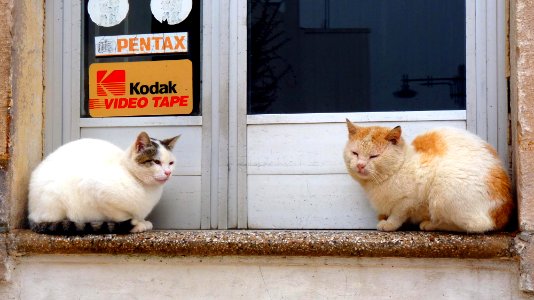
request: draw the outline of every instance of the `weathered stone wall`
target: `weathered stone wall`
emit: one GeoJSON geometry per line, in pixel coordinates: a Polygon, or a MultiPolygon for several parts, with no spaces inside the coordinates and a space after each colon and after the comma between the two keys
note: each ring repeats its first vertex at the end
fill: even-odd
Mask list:
{"type": "Polygon", "coordinates": [[[534,33],[534,0],[511,0],[510,5],[510,64],[511,68],[510,85],[510,91],[512,115],[512,142],[514,169],[518,203],[519,224],[520,230],[524,232],[517,238],[517,245],[521,260],[521,289],[528,292],[534,292],[534,241],[533,237],[534,227],[534,33]]]}
{"type": "Polygon", "coordinates": [[[12,81],[12,99],[11,116],[12,130],[10,134],[10,153],[8,173],[8,197],[10,201],[9,214],[9,228],[21,228],[25,219],[29,177],[31,172],[42,159],[43,137],[43,78],[44,20],[44,1],[14,1],[13,6],[13,17],[16,21],[13,25],[13,45],[11,71],[12,81]]]}
{"type": "Polygon", "coordinates": [[[514,163],[518,198],[520,229],[524,231],[534,231],[534,110],[534,0],[517,0],[511,2],[511,54],[511,82],[512,120],[514,163]]]}
{"type": "Polygon", "coordinates": [[[81,298],[110,299],[529,299],[520,292],[517,285],[517,263],[512,260],[428,259],[376,258],[242,257],[178,257],[174,258],[110,256],[59,256],[40,255],[16,258],[17,267],[13,271],[9,284],[0,284],[0,299],[77,299],[81,298]]]}
{"type": "Polygon", "coordinates": [[[5,166],[8,156],[8,131],[9,126],[8,111],[10,106],[11,94],[10,70],[11,66],[11,53],[12,39],[11,35],[12,21],[11,13],[12,9],[12,0],[0,0],[0,166],[5,166]]]}
{"type": "Polygon", "coordinates": [[[10,78],[11,62],[12,37],[11,33],[12,25],[12,0],[0,0],[0,225],[7,223],[8,212],[7,205],[7,188],[6,181],[7,167],[9,156],[8,152],[10,120],[9,113],[9,108],[11,104],[11,76],[10,78]]]}
{"type": "MultiPolygon", "coordinates": [[[[248,292],[252,297],[273,295],[277,298],[293,296],[303,298],[325,292],[330,294],[343,290],[342,296],[394,296],[405,290],[405,297],[420,295],[424,291],[438,297],[446,295],[451,297],[468,298],[474,295],[501,298],[518,298],[526,296],[518,293],[517,278],[521,276],[521,289],[534,292],[534,145],[534,0],[511,0],[510,11],[511,46],[510,50],[512,117],[514,164],[518,195],[520,229],[525,232],[519,236],[516,245],[521,256],[521,274],[517,273],[517,263],[513,260],[465,260],[407,259],[299,258],[295,259],[271,258],[192,258],[176,259],[152,257],[133,261],[129,258],[110,256],[80,256],[71,261],[68,256],[51,256],[41,260],[42,256],[16,258],[12,280],[0,285],[0,298],[66,295],[88,294],[101,291],[103,297],[128,295],[169,296],[191,295],[210,296],[228,295],[246,297],[248,292]],[[120,278],[114,289],[109,289],[109,280],[120,278]],[[217,282],[210,289],[198,282],[217,282]],[[301,287],[308,287],[318,293],[310,295],[301,287]],[[151,284],[132,284],[135,280],[151,284]],[[81,285],[80,276],[87,279],[81,285]]],[[[0,0],[0,204],[0,223],[10,221],[10,228],[20,228],[24,219],[29,171],[41,160],[43,115],[43,41],[44,1],[22,0],[0,0]],[[9,206],[3,206],[10,200],[9,206]]],[[[0,268],[0,281],[7,277],[4,263],[0,268]]],[[[0,258],[8,256],[1,253],[4,242],[0,240],[0,258]]]]}

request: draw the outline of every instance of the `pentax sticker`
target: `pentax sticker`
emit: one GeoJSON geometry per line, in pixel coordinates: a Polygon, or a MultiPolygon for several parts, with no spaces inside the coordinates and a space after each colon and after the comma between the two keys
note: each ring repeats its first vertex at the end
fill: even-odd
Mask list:
{"type": "Polygon", "coordinates": [[[191,114],[193,107],[192,63],[189,59],[180,60],[108,63],[95,63],[89,66],[89,114],[94,117],[161,115],[176,115],[191,114]]]}
{"type": "Polygon", "coordinates": [[[176,32],[174,33],[143,34],[135,35],[103,36],[95,36],[95,55],[98,57],[107,56],[130,55],[156,54],[167,53],[188,53],[188,32],[176,32]]]}

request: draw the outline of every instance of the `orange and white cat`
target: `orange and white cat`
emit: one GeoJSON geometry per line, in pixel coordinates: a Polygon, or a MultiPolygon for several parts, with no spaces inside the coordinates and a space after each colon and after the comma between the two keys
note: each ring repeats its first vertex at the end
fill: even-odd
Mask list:
{"type": "Polygon", "coordinates": [[[429,131],[416,137],[411,144],[407,145],[401,136],[401,127],[390,128],[374,126],[370,127],[357,126],[347,119],[348,139],[344,152],[344,159],[349,173],[364,189],[372,205],[379,215],[378,230],[385,231],[395,231],[405,223],[419,224],[420,229],[429,231],[436,230],[474,232],[484,232],[502,229],[508,222],[513,206],[510,180],[495,150],[487,143],[477,136],[466,131],[453,128],[442,128],[429,131]]]}

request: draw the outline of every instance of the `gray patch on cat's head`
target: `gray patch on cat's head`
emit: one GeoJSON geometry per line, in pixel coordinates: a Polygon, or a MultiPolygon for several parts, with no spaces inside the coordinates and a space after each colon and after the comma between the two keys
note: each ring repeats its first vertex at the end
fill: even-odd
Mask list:
{"type": "Polygon", "coordinates": [[[172,150],[174,147],[176,142],[180,137],[182,135],[179,135],[177,136],[163,140],[160,141],[161,143],[167,150],[172,151],[172,150]]]}
{"type": "Polygon", "coordinates": [[[151,145],[138,152],[135,158],[135,161],[139,164],[145,164],[150,162],[156,159],[158,153],[157,146],[151,145]]]}
{"type": "Polygon", "coordinates": [[[149,137],[145,132],[141,132],[137,138],[136,143],[136,152],[135,161],[139,164],[146,164],[155,160],[159,157],[160,146],[161,147],[166,149],[171,152],[176,142],[180,137],[180,135],[167,139],[163,140],[159,140],[149,137]]]}
{"type": "Polygon", "coordinates": [[[151,141],[156,144],[156,147],[162,146],[169,151],[172,151],[176,142],[180,137],[182,135],[179,135],[174,137],[162,140],[151,138],[151,141]]]}
{"type": "Polygon", "coordinates": [[[159,147],[161,143],[160,142],[160,141],[154,138],[150,138],[150,140],[153,146],[157,148],[159,147]]]}
{"type": "Polygon", "coordinates": [[[136,140],[135,146],[136,152],[135,161],[139,164],[145,164],[154,160],[158,153],[158,149],[159,145],[150,138],[147,133],[141,132],[138,136],[136,140]]]}

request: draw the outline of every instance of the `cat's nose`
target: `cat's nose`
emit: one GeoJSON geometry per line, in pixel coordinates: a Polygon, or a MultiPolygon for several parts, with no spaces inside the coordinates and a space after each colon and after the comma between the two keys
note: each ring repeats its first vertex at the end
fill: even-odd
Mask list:
{"type": "Polygon", "coordinates": [[[360,170],[360,171],[364,169],[366,165],[365,163],[358,163],[357,166],[358,170],[360,170]]]}
{"type": "Polygon", "coordinates": [[[164,173],[166,176],[170,176],[171,172],[170,170],[165,170],[164,173]]]}

